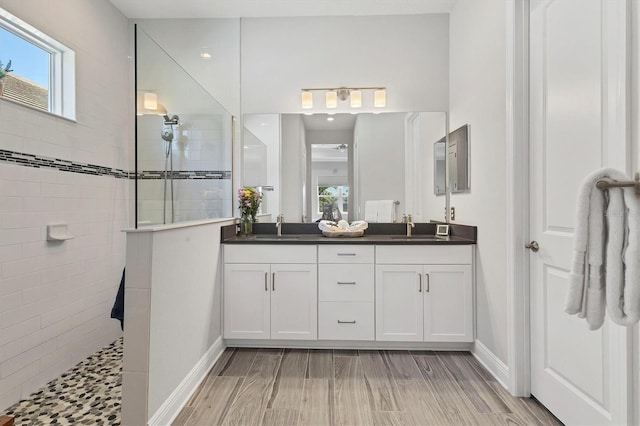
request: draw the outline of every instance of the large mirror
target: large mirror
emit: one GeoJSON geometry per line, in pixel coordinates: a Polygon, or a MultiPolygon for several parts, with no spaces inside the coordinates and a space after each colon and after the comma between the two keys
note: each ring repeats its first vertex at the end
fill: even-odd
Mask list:
{"type": "Polygon", "coordinates": [[[446,112],[405,112],[401,113],[321,114],[245,114],[243,118],[243,185],[258,187],[263,191],[262,213],[266,220],[274,221],[278,214],[283,214],[287,222],[314,222],[331,213],[349,221],[364,219],[370,222],[401,222],[404,215],[411,215],[414,222],[427,222],[431,220],[445,221],[446,200],[444,183],[438,180],[444,176],[444,145],[441,150],[436,143],[441,143],[446,133],[446,112]]]}

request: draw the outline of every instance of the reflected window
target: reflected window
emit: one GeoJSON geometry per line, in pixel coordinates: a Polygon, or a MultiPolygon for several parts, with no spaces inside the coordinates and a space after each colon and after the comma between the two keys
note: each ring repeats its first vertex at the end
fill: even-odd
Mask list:
{"type": "Polygon", "coordinates": [[[335,204],[340,207],[341,213],[348,213],[348,205],[349,189],[348,185],[340,185],[326,186],[320,185],[317,187],[318,207],[318,213],[321,214],[326,206],[330,206],[335,204]]]}

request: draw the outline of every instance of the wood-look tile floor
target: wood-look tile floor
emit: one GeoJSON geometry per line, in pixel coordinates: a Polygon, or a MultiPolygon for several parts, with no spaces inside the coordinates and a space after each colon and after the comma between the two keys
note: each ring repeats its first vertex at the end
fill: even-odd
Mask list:
{"type": "Polygon", "coordinates": [[[367,351],[227,348],[176,419],[174,425],[427,425],[562,425],[559,421],[534,399],[513,397],[467,352],[397,351],[367,351]]]}

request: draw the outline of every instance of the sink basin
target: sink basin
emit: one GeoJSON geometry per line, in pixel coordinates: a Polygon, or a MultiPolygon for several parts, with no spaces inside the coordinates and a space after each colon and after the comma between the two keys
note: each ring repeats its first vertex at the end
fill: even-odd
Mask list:
{"type": "Polygon", "coordinates": [[[428,240],[438,240],[437,236],[431,235],[413,235],[409,236],[403,235],[393,235],[389,237],[392,239],[413,240],[413,239],[428,240]]]}

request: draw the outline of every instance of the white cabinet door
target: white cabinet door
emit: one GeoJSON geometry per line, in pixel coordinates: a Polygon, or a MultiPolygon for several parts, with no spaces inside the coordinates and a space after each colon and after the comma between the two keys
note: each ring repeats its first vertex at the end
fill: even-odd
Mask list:
{"type": "Polygon", "coordinates": [[[422,265],[376,265],[376,341],[423,341],[423,300],[422,265]]]}
{"type": "Polygon", "coordinates": [[[473,282],[471,265],[425,265],[423,269],[424,295],[424,341],[453,342],[472,342],[474,338],[473,282]]]}
{"type": "Polygon", "coordinates": [[[304,340],[317,340],[317,264],[271,264],[271,339],[304,340]]]}
{"type": "Polygon", "coordinates": [[[270,339],[270,305],[269,276],[270,268],[268,264],[224,264],[224,338],[253,339],[270,339]]]}

